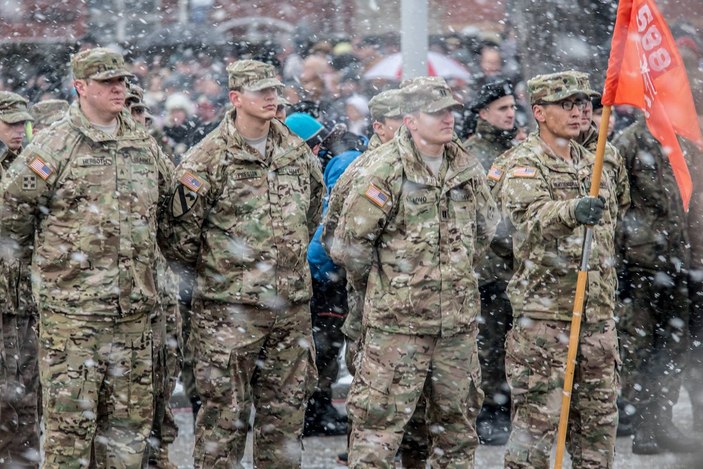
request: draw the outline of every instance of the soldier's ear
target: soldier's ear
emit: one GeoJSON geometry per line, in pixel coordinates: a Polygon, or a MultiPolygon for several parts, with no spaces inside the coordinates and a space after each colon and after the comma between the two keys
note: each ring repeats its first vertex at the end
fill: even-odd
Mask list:
{"type": "Polygon", "coordinates": [[[533,116],[537,122],[545,122],[546,118],[545,114],[545,110],[544,106],[538,104],[534,104],[532,107],[533,116]]]}
{"type": "Polygon", "coordinates": [[[78,80],[74,80],[73,85],[75,90],[78,95],[85,95],[85,93],[86,81],[84,80],[76,79],[78,80]]]}
{"type": "Polygon", "coordinates": [[[229,97],[230,102],[234,107],[238,107],[241,103],[241,92],[237,90],[230,90],[228,95],[229,97]]]}
{"type": "Polygon", "coordinates": [[[414,115],[412,114],[405,114],[403,118],[403,123],[408,129],[412,130],[416,130],[416,119],[414,115]]]}

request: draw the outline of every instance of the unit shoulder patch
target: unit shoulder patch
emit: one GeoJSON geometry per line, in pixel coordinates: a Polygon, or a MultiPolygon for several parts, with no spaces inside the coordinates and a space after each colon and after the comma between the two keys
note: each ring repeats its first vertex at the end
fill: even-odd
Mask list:
{"type": "Polygon", "coordinates": [[[171,199],[171,214],[174,218],[178,218],[188,213],[195,204],[197,200],[198,196],[196,192],[186,189],[184,185],[179,185],[171,199]]]}

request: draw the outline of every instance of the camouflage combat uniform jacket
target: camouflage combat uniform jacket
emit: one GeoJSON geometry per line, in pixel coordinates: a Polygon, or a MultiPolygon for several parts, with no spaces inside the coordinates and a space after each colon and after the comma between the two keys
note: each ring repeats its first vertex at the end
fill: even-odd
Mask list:
{"type": "MultiPolygon", "coordinates": [[[[650,133],[643,118],[639,118],[636,122],[621,133],[614,142],[624,159],[631,182],[632,206],[625,216],[617,237],[618,246],[627,270],[646,272],[684,272],[690,265],[690,249],[687,228],[688,222],[676,181],[671,166],[661,150],[661,145],[650,133]]],[[[681,149],[687,149],[685,143],[681,149]]]]}
{"type": "Polygon", "coordinates": [[[499,218],[479,163],[454,142],[447,145],[441,177],[435,177],[421,160],[407,129],[402,126],[394,139],[368,155],[374,161],[366,168],[365,177],[355,182],[344,205],[336,231],[331,253],[334,260],[345,267],[349,281],[356,286],[365,286],[364,326],[394,333],[417,335],[426,334],[448,336],[467,330],[480,310],[477,280],[473,272],[474,263],[492,239],[499,218]]]}
{"type": "MultiPolygon", "coordinates": [[[[0,287],[3,297],[0,301],[6,305],[2,310],[9,314],[27,315],[36,313],[36,308],[32,298],[30,268],[30,259],[22,259],[16,258],[3,260],[0,266],[0,287]]],[[[0,183],[4,180],[8,168],[22,151],[13,152],[8,147],[0,153],[0,183]]]]}
{"type": "MultiPolygon", "coordinates": [[[[566,161],[550,153],[537,134],[533,133],[522,143],[501,157],[502,168],[492,169],[496,176],[503,179],[499,186],[500,207],[516,229],[513,239],[516,271],[508,286],[508,293],[515,315],[537,319],[570,321],[572,314],[577,275],[581,256],[585,227],[577,223],[574,213],[578,198],[588,195],[595,156],[573,141],[571,145],[572,161],[566,161]]],[[[622,202],[618,200],[616,186],[609,171],[602,174],[600,193],[606,200],[606,209],[600,222],[593,227],[593,240],[588,273],[585,320],[591,322],[611,319],[615,305],[616,261],[614,243],[615,227],[622,202]]]]}
{"type": "MultiPolygon", "coordinates": [[[[487,250],[477,269],[481,286],[500,281],[505,283],[509,282],[513,272],[512,266],[513,262],[512,255],[512,242],[509,232],[509,224],[502,220],[498,227],[496,235],[491,244],[491,249],[487,250]]],[[[496,128],[483,119],[478,119],[477,132],[466,141],[464,145],[467,152],[477,158],[486,172],[490,169],[497,157],[513,147],[512,140],[517,130],[506,131],[496,128]]]]}
{"type": "Polygon", "coordinates": [[[156,261],[157,208],[161,197],[170,192],[166,187],[168,181],[163,177],[155,141],[125,113],[118,116],[117,137],[108,135],[92,126],[75,103],[70,109],[68,117],[38,135],[10,167],[2,184],[2,218],[0,222],[1,235],[17,242],[27,258],[34,240],[34,252],[32,257],[33,289],[40,310],[47,309],[65,314],[85,316],[116,316],[150,312],[157,301],[154,266],[156,261]]]}
{"type": "Polygon", "coordinates": [[[186,155],[176,170],[175,178],[177,186],[170,204],[169,230],[171,241],[166,254],[196,270],[196,286],[193,299],[271,307],[286,302],[293,304],[309,301],[311,294],[311,281],[306,255],[308,244],[320,220],[324,190],[319,164],[306,145],[278,120],[272,120],[268,136],[265,158],[247,144],[234,126],[235,110],[226,115],[220,125],[186,155]]]}

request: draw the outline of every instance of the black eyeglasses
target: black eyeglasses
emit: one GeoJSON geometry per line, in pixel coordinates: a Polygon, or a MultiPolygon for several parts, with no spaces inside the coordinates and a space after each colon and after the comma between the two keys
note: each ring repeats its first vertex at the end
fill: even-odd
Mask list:
{"type": "Polygon", "coordinates": [[[590,101],[582,99],[578,99],[576,100],[565,100],[557,102],[551,103],[553,102],[541,102],[538,104],[545,105],[560,105],[565,111],[570,111],[576,106],[579,110],[583,111],[587,106],[590,101]]]}

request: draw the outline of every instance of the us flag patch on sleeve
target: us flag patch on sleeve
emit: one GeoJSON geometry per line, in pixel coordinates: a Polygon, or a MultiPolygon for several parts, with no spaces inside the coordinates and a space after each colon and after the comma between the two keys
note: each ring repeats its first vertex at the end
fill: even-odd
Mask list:
{"type": "Polygon", "coordinates": [[[375,184],[371,183],[365,192],[365,196],[373,203],[378,206],[382,208],[387,204],[390,199],[390,194],[389,194],[378,187],[375,184]]]}
{"type": "Polygon", "coordinates": [[[201,179],[189,172],[185,172],[183,176],[179,180],[179,182],[188,188],[192,191],[197,193],[201,189],[203,185],[203,181],[201,179]]]}
{"type": "Polygon", "coordinates": [[[511,172],[511,176],[516,177],[530,178],[536,176],[537,172],[536,168],[532,167],[514,167],[511,172]]]}
{"type": "Polygon", "coordinates": [[[48,166],[46,162],[44,162],[40,157],[36,157],[29,164],[30,169],[36,173],[40,177],[44,180],[47,180],[53,172],[52,168],[48,166]]]}
{"type": "Polygon", "coordinates": [[[494,165],[492,165],[487,174],[488,178],[495,181],[499,181],[501,178],[503,174],[503,170],[502,170],[498,167],[494,165]]]}

